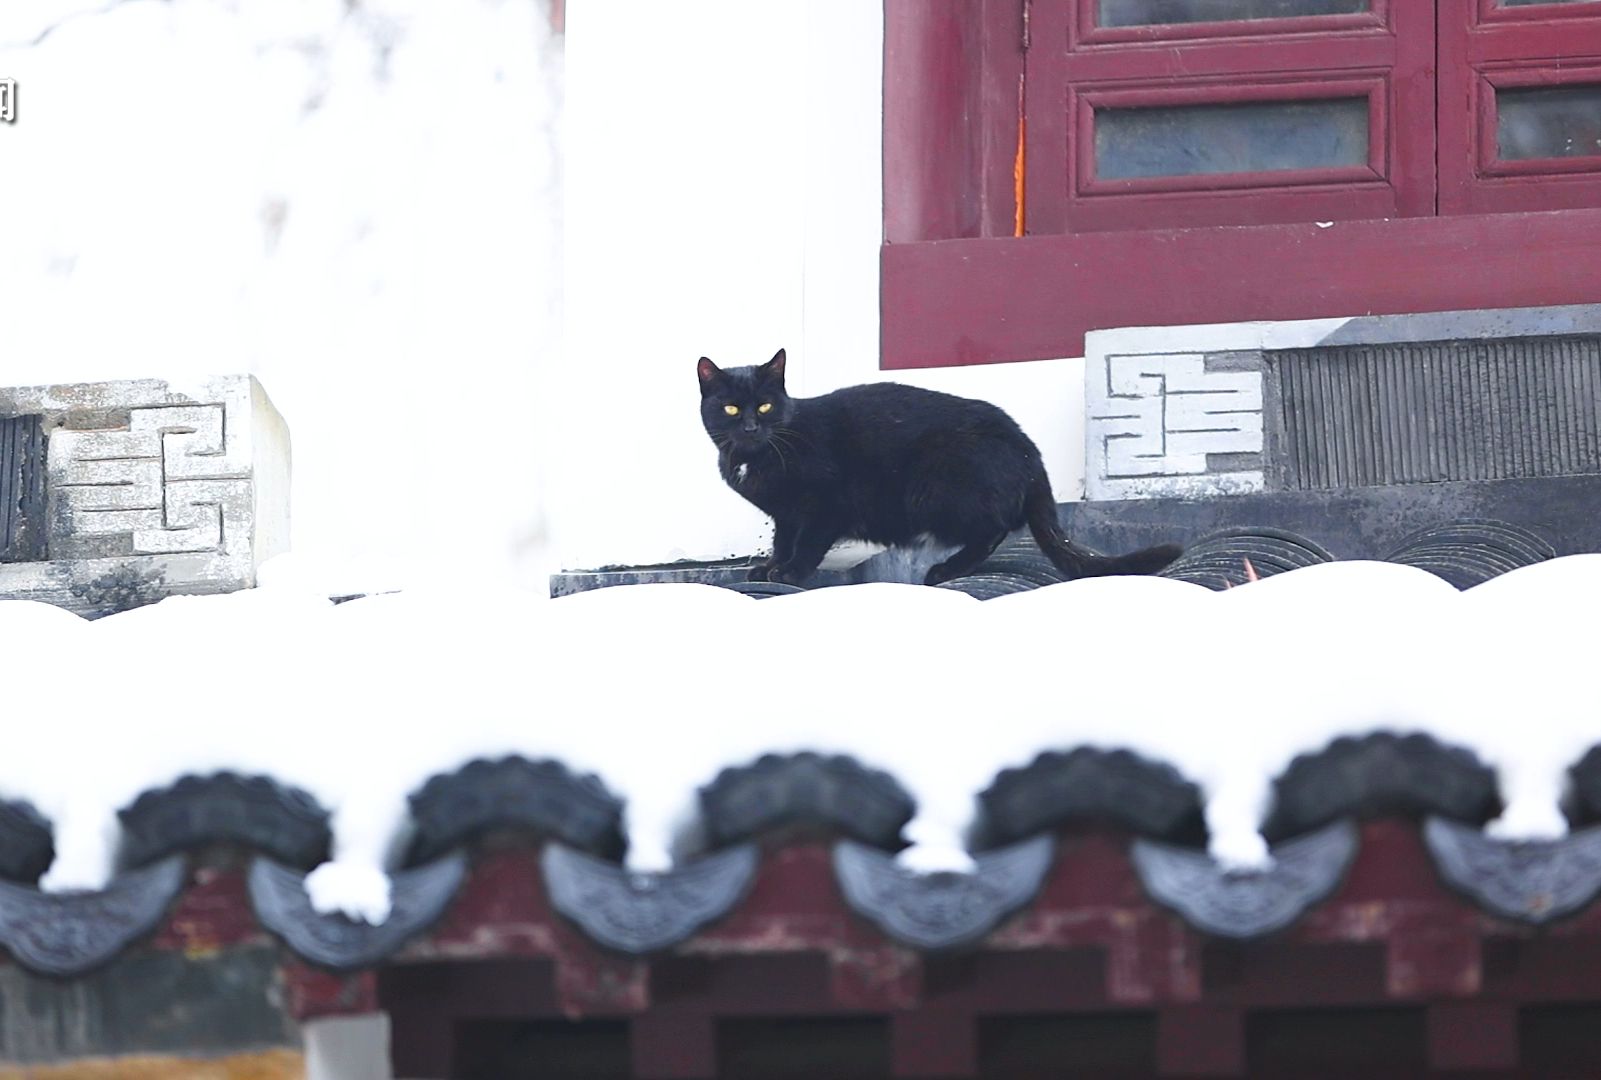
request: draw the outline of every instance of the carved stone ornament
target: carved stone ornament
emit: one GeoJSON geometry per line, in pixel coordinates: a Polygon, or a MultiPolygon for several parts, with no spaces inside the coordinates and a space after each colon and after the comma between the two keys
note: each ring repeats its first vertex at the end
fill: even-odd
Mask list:
{"type": "Polygon", "coordinates": [[[1601,827],[1586,829],[1552,841],[1512,841],[1493,840],[1477,828],[1433,816],[1424,823],[1424,840],[1445,883],[1495,915],[1539,926],[1584,908],[1601,893],[1601,827]]]}
{"type": "Polygon", "coordinates": [[[929,950],[950,948],[974,942],[1031,900],[1039,890],[1054,860],[1054,842],[1048,834],[1043,834],[1014,845],[976,856],[976,870],[970,874],[947,873],[919,874],[901,867],[890,854],[844,840],[834,847],[834,872],[849,906],[895,940],[912,947],[929,950]]]}
{"type": "Polygon", "coordinates": [[[133,941],[156,929],[186,881],[186,859],[174,856],[159,863],[115,877],[106,889],[94,892],[49,893],[7,882],[0,882],[0,940],[21,966],[40,974],[59,977],[79,976],[111,960],[133,941]]]}
{"type": "Polygon", "coordinates": [[[156,601],[173,594],[226,592],[255,585],[256,567],[288,547],[289,431],[260,385],[250,376],[223,376],[187,381],[146,380],[0,389],[0,420],[28,425],[30,451],[21,465],[0,453],[0,496],[13,488],[24,495],[21,519],[0,525],[0,598],[38,599],[94,618],[156,601]]]}
{"type": "Polygon", "coordinates": [[[756,845],[744,845],[719,851],[662,874],[632,874],[622,867],[554,842],[547,844],[542,856],[542,871],[552,907],[581,927],[596,943],[630,954],[643,954],[663,949],[689,938],[702,927],[730,912],[739,902],[754,879],[760,856],[756,845]]]}
{"type": "Polygon", "coordinates": [[[765,755],[748,765],[725,769],[699,792],[703,823],[711,848],[722,848],[786,826],[806,825],[824,828],[872,845],[892,849],[900,846],[900,830],[914,813],[913,799],[889,773],[867,767],[849,756],[799,753],[788,755],[765,755]]]}
{"type": "Polygon", "coordinates": [[[1354,822],[1343,820],[1272,849],[1273,865],[1263,871],[1245,872],[1227,870],[1203,851],[1178,848],[1147,840],[1136,840],[1131,849],[1131,862],[1152,900],[1178,913],[1197,930],[1222,937],[1244,939],[1265,935],[1285,928],[1335,891],[1359,848],[1359,834],[1354,822]]]}
{"type": "Polygon", "coordinates": [[[623,802],[595,776],[575,773],[558,761],[510,757],[474,760],[452,773],[436,775],[409,799],[416,831],[407,860],[409,866],[427,861],[490,830],[501,829],[527,829],[601,856],[619,857],[624,847],[621,828],[623,802]]]}
{"type": "Polygon", "coordinates": [[[140,866],[171,853],[217,843],[235,843],[297,868],[308,871],[325,859],[330,840],[327,812],[306,792],[280,784],[268,777],[223,772],[207,776],[186,775],[168,788],[142,793],[131,805],[118,812],[123,831],[119,860],[123,866],[140,866]]]}
{"type": "Polygon", "coordinates": [[[316,913],[304,888],[304,875],[264,857],[255,858],[248,873],[248,891],[258,920],[301,958],[314,965],[337,971],[351,971],[375,966],[441,917],[466,877],[468,865],[465,853],[458,852],[392,876],[390,918],[376,926],[341,915],[316,913]]]}

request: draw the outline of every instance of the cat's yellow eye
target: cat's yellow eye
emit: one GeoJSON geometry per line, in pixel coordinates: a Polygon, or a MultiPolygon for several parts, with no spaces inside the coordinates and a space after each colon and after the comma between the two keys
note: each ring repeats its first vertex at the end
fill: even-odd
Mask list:
{"type": "Polygon", "coordinates": [[[728,404],[723,407],[726,414],[730,416],[735,416],[739,414],[740,410],[739,406],[731,404],[728,404]]]}
{"type": "Polygon", "coordinates": [[[759,405],[757,411],[762,414],[766,414],[772,410],[773,404],[769,402],[764,402],[759,405]]]}

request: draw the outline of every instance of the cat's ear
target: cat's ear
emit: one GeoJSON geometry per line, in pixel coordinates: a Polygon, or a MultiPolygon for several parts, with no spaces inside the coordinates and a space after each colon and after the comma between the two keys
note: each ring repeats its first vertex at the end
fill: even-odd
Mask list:
{"type": "Polygon", "coordinates": [[[714,383],[720,380],[723,373],[709,358],[701,357],[697,364],[697,372],[700,384],[704,390],[714,383]]]}
{"type": "Polygon", "coordinates": [[[786,350],[781,348],[775,354],[770,361],[761,367],[760,372],[763,376],[774,379],[782,383],[785,374],[786,358],[786,350]]]}

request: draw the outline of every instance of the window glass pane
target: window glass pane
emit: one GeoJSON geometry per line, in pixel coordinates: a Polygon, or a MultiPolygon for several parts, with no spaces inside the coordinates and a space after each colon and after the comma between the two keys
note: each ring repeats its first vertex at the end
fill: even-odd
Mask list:
{"type": "Polygon", "coordinates": [[[1497,88],[1496,95],[1498,122],[1497,143],[1501,160],[1517,160],[1601,155],[1601,84],[1575,86],[1528,88],[1497,88]]]}
{"type": "Polygon", "coordinates": [[[1233,21],[1360,13],[1371,10],[1371,0],[1099,0],[1098,26],[1115,27],[1233,21]]]}
{"type": "Polygon", "coordinates": [[[1369,160],[1368,101],[1364,98],[1101,109],[1095,110],[1096,175],[1101,179],[1111,179],[1288,170],[1363,165],[1369,160]]]}

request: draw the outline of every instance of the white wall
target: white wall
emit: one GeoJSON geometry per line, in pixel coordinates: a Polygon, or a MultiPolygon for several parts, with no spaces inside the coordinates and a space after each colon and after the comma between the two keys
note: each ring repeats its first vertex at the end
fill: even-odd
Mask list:
{"type": "Polygon", "coordinates": [[[993,401],[1010,411],[1041,446],[1060,499],[1082,495],[1082,363],[1067,361],[900,373],[878,371],[878,254],[881,235],[882,5],[872,0],[705,0],[667,5],[655,0],[570,0],[568,18],[567,361],[556,399],[565,414],[569,449],[552,494],[552,517],[562,562],[569,567],[746,554],[767,541],[766,520],[723,485],[698,418],[693,361],[703,353],[724,364],[763,362],[781,345],[789,350],[792,391],[806,395],[885,377],[993,401]]]}
{"type": "MultiPolygon", "coordinates": [[[[565,57],[549,39],[544,0],[127,0],[0,0],[0,76],[19,80],[19,121],[0,128],[0,384],[249,371],[261,379],[290,426],[295,447],[293,547],[341,589],[374,588],[438,572],[537,576],[557,561],[568,567],[746,554],[765,541],[766,520],[722,485],[697,416],[693,361],[759,362],[786,346],[797,391],[808,394],[886,376],[877,369],[882,26],[877,0],[571,0],[565,57]]],[[[1081,484],[1079,364],[1061,361],[892,376],[998,402],[1040,442],[1061,497],[1076,496],[1081,484]]]]}
{"type": "Polygon", "coordinates": [[[290,426],[294,451],[293,545],[340,589],[370,588],[422,574],[459,572],[468,553],[475,573],[538,573],[545,524],[535,432],[542,364],[559,350],[561,54],[549,31],[547,0],[80,0],[0,0],[0,76],[18,80],[18,118],[0,136],[0,385],[250,371],[259,377],[290,426]]]}

